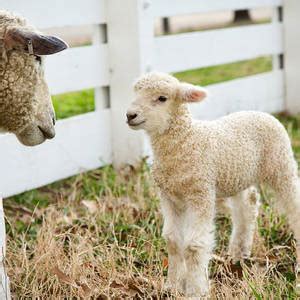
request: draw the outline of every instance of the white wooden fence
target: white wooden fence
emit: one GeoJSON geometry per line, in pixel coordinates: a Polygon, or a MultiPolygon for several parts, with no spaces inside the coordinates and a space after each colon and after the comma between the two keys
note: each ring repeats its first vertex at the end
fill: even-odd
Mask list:
{"type": "Polygon", "coordinates": [[[19,144],[13,135],[0,136],[1,153],[0,158],[0,196],[5,197],[38,187],[63,178],[113,162],[117,165],[127,162],[132,163],[148,151],[143,133],[130,131],[125,123],[125,112],[132,99],[132,81],[142,73],[154,70],[173,72],[216,65],[268,55],[273,55],[273,70],[270,72],[209,86],[212,96],[208,101],[192,106],[192,111],[196,118],[214,118],[240,109],[253,109],[275,112],[292,108],[293,111],[299,111],[300,105],[295,103],[300,92],[298,83],[300,64],[299,27],[300,1],[294,0],[171,0],[43,0],[0,0],[0,7],[24,15],[39,28],[85,25],[94,25],[95,31],[93,45],[74,48],[48,58],[46,62],[46,74],[51,92],[55,94],[91,88],[96,88],[96,111],[59,121],[56,126],[57,134],[55,139],[33,148],[27,148],[19,144]],[[272,7],[275,12],[271,23],[154,37],[154,18],[184,14],[253,8],[272,7]],[[284,69],[280,69],[279,56],[285,53],[285,59],[289,72],[288,80],[284,80],[284,69]],[[284,5],[284,22],[279,19],[278,7],[284,5]]]}

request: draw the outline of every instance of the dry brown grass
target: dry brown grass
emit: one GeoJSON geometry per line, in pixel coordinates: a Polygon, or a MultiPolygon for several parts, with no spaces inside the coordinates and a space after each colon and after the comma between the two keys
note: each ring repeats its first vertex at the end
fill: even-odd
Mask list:
{"type": "MultiPolygon", "coordinates": [[[[147,166],[143,163],[140,169],[118,174],[110,167],[88,173],[5,201],[7,217],[8,243],[6,265],[11,281],[12,294],[19,299],[37,298],[44,299],[77,299],[81,298],[106,299],[110,298],[115,299],[131,298],[138,299],[167,299],[175,296],[163,292],[162,287],[168,264],[164,241],[161,237],[162,222],[157,198],[152,187],[147,166]]],[[[251,266],[244,265],[240,267],[221,261],[225,257],[230,229],[230,221],[224,216],[219,217],[217,221],[218,232],[216,254],[218,255],[211,265],[212,290],[211,299],[265,299],[294,298],[293,280],[294,246],[291,234],[283,218],[275,214],[265,199],[261,211],[251,266]]]]}
{"type": "MultiPolygon", "coordinates": [[[[143,162],[138,170],[129,169],[125,172],[117,174],[110,166],[5,200],[5,206],[8,236],[6,265],[11,281],[12,294],[18,299],[89,299],[121,299],[125,298],[142,299],[168,299],[177,296],[164,293],[162,287],[167,270],[168,263],[164,240],[161,237],[162,220],[159,210],[159,203],[152,186],[147,165],[143,162]]],[[[294,252],[294,241],[284,218],[275,213],[271,204],[271,196],[264,190],[252,260],[241,266],[234,266],[225,260],[231,224],[226,215],[217,218],[217,239],[216,256],[211,265],[210,273],[212,280],[211,299],[295,299],[293,266],[295,261],[294,252]]],[[[280,119],[284,122],[292,138],[296,157],[300,159],[300,117],[295,118],[285,116],[280,119]]]]}

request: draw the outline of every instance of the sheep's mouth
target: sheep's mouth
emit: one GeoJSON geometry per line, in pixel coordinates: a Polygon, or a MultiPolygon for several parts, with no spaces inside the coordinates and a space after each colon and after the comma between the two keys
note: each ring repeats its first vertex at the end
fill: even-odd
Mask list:
{"type": "Polygon", "coordinates": [[[142,121],[138,123],[127,122],[130,127],[136,127],[146,122],[144,121],[146,120],[142,121]]]}

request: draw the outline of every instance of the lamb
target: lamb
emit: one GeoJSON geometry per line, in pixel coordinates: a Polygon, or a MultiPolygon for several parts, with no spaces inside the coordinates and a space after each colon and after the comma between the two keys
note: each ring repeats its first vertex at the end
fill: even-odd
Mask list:
{"type": "Polygon", "coordinates": [[[55,121],[55,115],[47,85],[44,78],[42,59],[41,55],[47,55],[56,53],[67,48],[67,44],[58,38],[51,36],[44,36],[26,22],[26,20],[20,17],[6,11],[0,10],[0,132],[10,132],[16,135],[20,142],[25,145],[30,146],[38,145],[46,140],[54,137],[55,133],[54,127],[55,121]]]}
{"type": "Polygon", "coordinates": [[[206,90],[200,87],[180,82],[172,76],[162,73],[153,72],[142,76],[134,85],[135,99],[127,112],[127,123],[133,130],[144,129],[150,137],[154,159],[152,169],[154,180],[160,192],[162,213],[164,218],[163,235],[166,239],[169,258],[169,266],[167,286],[188,296],[203,296],[209,293],[208,266],[214,244],[214,220],[217,198],[229,198],[233,219],[233,230],[230,242],[229,251],[235,261],[250,255],[258,208],[257,184],[266,184],[274,191],[281,211],[287,215],[297,243],[297,263],[300,264],[300,187],[297,173],[297,169],[288,135],[281,123],[272,116],[263,112],[247,111],[237,112],[213,121],[199,121],[193,120],[186,104],[201,101],[207,96],[206,90]]]}

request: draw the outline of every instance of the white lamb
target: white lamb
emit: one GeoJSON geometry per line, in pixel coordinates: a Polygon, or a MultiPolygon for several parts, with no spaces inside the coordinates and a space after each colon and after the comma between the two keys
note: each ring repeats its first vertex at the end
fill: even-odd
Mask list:
{"type": "Polygon", "coordinates": [[[282,211],[287,215],[297,241],[297,260],[299,264],[300,250],[300,189],[298,181],[297,169],[288,135],[283,126],[273,117],[266,113],[250,111],[238,112],[213,121],[193,121],[186,103],[203,101],[207,94],[203,88],[180,82],[172,76],[161,73],[150,73],[141,77],[134,85],[136,98],[127,113],[128,123],[132,129],[144,129],[150,137],[154,156],[152,173],[161,195],[161,203],[164,220],[163,234],[167,242],[169,258],[168,286],[182,292],[188,296],[198,296],[207,295],[209,290],[208,265],[214,244],[214,218],[217,198],[230,197],[233,221],[233,230],[229,250],[234,259],[240,259],[250,255],[258,205],[255,187],[258,184],[266,184],[274,190],[282,211]]]}

